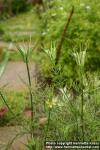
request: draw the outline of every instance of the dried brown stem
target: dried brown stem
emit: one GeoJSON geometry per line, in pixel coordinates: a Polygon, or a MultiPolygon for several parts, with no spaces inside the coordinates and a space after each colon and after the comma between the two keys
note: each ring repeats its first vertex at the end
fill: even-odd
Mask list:
{"type": "Polygon", "coordinates": [[[56,50],[56,54],[55,65],[57,65],[58,64],[61,52],[61,49],[65,38],[66,32],[67,31],[71,20],[74,13],[74,6],[73,6],[68,18],[63,31],[61,37],[60,41],[58,43],[56,50]]]}

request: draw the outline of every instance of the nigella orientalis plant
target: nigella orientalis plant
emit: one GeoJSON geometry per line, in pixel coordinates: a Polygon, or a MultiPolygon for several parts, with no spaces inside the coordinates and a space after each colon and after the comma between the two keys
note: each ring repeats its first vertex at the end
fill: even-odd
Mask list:
{"type": "Polygon", "coordinates": [[[21,55],[24,63],[25,63],[27,71],[28,79],[28,86],[30,98],[31,110],[31,130],[30,133],[31,131],[30,135],[31,133],[31,138],[33,138],[33,101],[32,88],[32,84],[30,72],[29,66],[30,56],[32,53],[33,48],[31,46],[31,41],[28,46],[24,44],[25,45],[18,45],[17,48],[21,55]]]}

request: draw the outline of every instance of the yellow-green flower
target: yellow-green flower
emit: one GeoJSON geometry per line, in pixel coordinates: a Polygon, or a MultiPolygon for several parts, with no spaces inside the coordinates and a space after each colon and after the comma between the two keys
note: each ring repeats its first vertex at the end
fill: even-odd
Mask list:
{"type": "Polygon", "coordinates": [[[57,105],[57,98],[53,98],[52,100],[47,100],[46,103],[47,105],[50,109],[57,105]]]}

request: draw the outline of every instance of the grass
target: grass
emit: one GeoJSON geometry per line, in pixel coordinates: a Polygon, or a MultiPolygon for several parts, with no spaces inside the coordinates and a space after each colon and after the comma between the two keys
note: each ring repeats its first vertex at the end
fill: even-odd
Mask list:
{"type": "Polygon", "coordinates": [[[15,51],[14,51],[10,53],[10,56],[9,61],[21,61],[22,59],[20,55],[20,54],[15,51]]]}
{"type": "MultiPolygon", "coordinates": [[[[34,9],[31,9],[30,11],[26,13],[20,14],[11,18],[10,18],[7,20],[0,22],[0,27],[3,31],[5,33],[1,35],[1,40],[4,42],[8,42],[9,45],[10,42],[15,44],[22,43],[24,42],[29,43],[30,36],[31,38],[33,48],[35,44],[38,40],[39,42],[40,32],[40,27],[39,29],[40,24],[39,20],[34,9]]],[[[15,51],[11,51],[10,54],[10,56],[9,60],[14,61],[20,61],[21,59],[21,57],[19,53],[15,51]]],[[[5,49],[0,49],[0,60],[4,59],[3,58],[3,50],[5,49]]],[[[37,57],[34,53],[32,57],[34,57],[34,55],[37,57]]],[[[35,47],[38,47],[38,43],[37,46],[35,47]]]]}
{"type": "MultiPolygon", "coordinates": [[[[13,91],[8,91],[10,92],[5,92],[7,93],[3,94],[7,96],[3,96],[6,98],[6,102],[9,106],[9,109],[11,109],[11,113],[9,110],[6,115],[3,116],[1,121],[0,122],[1,127],[3,124],[3,126],[6,125],[13,125],[17,124],[21,125],[21,119],[23,118],[22,115],[25,108],[26,107],[28,107],[29,106],[27,93],[24,91],[16,92],[18,91],[11,92],[13,91]],[[16,118],[14,116],[15,114],[16,118]]],[[[1,97],[0,99],[0,109],[3,108],[5,108],[5,104],[4,101],[2,101],[1,97]]]]}
{"type": "MultiPolygon", "coordinates": [[[[10,51],[9,54],[9,61],[21,61],[22,60],[20,54],[18,52],[14,51],[10,51]]],[[[3,61],[5,52],[6,51],[2,49],[1,51],[0,49],[0,61],[3,61]]]]}
{"type": "Polygon", "coordinates": [[[2,21],[0,24],[0,28],[3,30],[4,34],[2,34],[2,39],[3,41],[7,41],[11,42],[10,41],[14,42],[23,41],[23,40],[28,41],[30,37],[30,34],[33,40],[36,39],[37,36],[39,32],[38,24],[39,26],[39,21],[34,10],[35,9],[31,9],[30,11],[26,13],[20,14],[5,21],[2,21]],[[27,32],[26,34],[24,33],[27,32]]]}

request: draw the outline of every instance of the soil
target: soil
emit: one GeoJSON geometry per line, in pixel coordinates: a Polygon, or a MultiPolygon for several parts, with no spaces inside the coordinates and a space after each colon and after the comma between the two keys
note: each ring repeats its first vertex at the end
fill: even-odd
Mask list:
{"type": "MultiPolygon", "coordinates": [[[[0,80],[0,87],[5,87],[6,90],[24,90],[26,88],[26,84],[28,84],[28,79],[26,67],[24,63],[22,62],[9,62],[7,65],[4,73],[0,80]]],[[[30,66],[30,73],[33,85],[35,84],[36,78],[36,65],[33,63],[31,63],[30,66]]]]}
{"type": "Polygon", "coordinates": [[[5,150],[5,148],[6,148],[8,144],[10,144],[14,138],[15,138],[15,141],[14,139],[13,143],[9,148],[9,150],[27,150],[26,146],[24,145],[27,144],[27,140],[29,135],[23,134],[25,135],[21,135],[21,134],[23,131],[23,127],[19,126],[11,126],[9,127],[0,127],[0,150],[5,150]],[[16,138],[14,137],[18,136],[17,135],[19,136],[16,138]]]}

